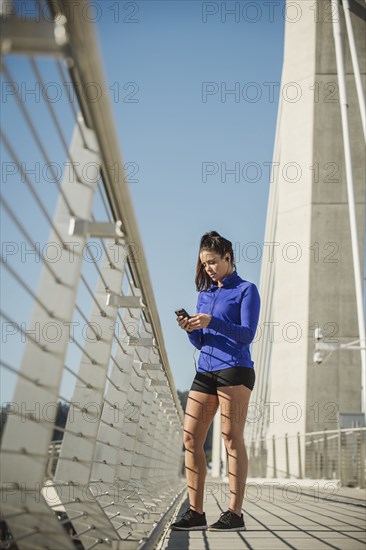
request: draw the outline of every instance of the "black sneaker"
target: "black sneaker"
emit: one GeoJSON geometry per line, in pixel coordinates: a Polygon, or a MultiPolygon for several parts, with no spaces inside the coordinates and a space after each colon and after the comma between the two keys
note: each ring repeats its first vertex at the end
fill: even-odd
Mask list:
{"type": "Polygon", "coordinates": [[[243,512],[240,517],[235,513],[228,509],[227,511],[222,513],[218,521],[208,527],[209,530],[218,531],[241,531],[246,530],[246,528],[243,517],[243,512]]]}
{"type": "Polygon", "coordinates": [[[189,507],[179,520],[172,524],[170,528],[174,530],[202,530],[207,529],[207,525],[205,513],[200,514],[196,512],[189,507]]]}

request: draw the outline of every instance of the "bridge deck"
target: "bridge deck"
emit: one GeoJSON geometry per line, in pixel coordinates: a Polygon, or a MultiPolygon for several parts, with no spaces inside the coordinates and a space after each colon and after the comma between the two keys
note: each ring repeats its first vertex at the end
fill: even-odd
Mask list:
{"type": "MultiPolygon", "coordinates": [[[[364,490],[349,488],[339,488],[332,482],[324,489],[315,481],[306,485],[289,481],[281,486],[270,480],[266,482],[260,481],[248,480],[247,489],[243,507],[247,531],[233,533],[221,533],[207,530],[194,532],[174,531],[167,528],[157,548],[163,550],[237,550],[241,549],[272,550],[292,548],[298,550],[313,550],[334,548],[344,550],[365,550],[366,511],[364,490]]],[[[206,483],[204,509],[208,524],[217,520],[221,512],[227,509],[229,502],[228,484],[206,477],[206,483]]],[[[189,501],[187,495],[172,518],[172,522],[188,507],[189,501]]]]}

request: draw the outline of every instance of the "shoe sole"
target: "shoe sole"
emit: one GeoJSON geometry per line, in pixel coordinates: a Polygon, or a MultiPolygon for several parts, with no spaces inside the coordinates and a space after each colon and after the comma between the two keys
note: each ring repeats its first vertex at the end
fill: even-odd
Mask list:
{"type": "Polygon", "coordinates": [[[243,527],[227,528],[222,528],[208,527],[208,530],[212,531],[229,532],[240,531],[244,531],[248,529],[244,526],[243,527]]]}
{"type": "Polygon", "coordinates": [[[208,529],[208,528],[207,524],[206,526],[202,526],[186,527],[178,527],[172,526],[171,529],[172,530],[192,531],[193,530],[204,530],[208,529]]]}

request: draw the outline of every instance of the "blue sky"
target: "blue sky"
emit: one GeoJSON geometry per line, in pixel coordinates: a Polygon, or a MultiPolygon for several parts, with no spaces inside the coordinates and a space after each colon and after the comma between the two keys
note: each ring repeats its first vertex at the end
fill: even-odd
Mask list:
{"type": "Polygon", "coordinates": [[[197,298],[194,281],[200,236],[207,231],[215,230],[233,242],[238,273],[243,278],[259,285],[261,264],[254,247],[247,246],[251,241],[263,245],[270,176],[269,164],[272,160],[283,57],[284,23],[282,0],[275,3],[272,22],[267,2],[256,2],[260,9],[254,9],[253,2],[240,2],[241,11],[225,17],[224,7],[234,7],[234,2],[203,3],[194,1],[138,2],[139,11],[130,16],[139,21],[135,23],[122,22],[127,13],[132,13],[132,8],[120,13],[120,22],[112,23],[113,13],[104,11],[97,25],[106,75],[111,91],[121,90],[120,101],[111,101],[124,162],[138,170],[129,186],[138,221],[163,330],[166,347],[177,389],[184,390],[189,388],[195,372],[192,356],[194,350],[184,332],[177,327],[173,310],[183,306],[190,312],[194,312],[197,298]],[[207,10],[218,13],[204,17],[207,10]]]}
{"type": "MultiPolygon", "coordinates": [[[[284,25],[284,0],[247,2],[160,1],[116,2],[105,1],[93,3],[97,7],[86,16],[94,18],[123,160],[126,165],[130,190],[162,326],[167,353],[177,389],[188,390],[194,376],[193,347],[176,323],[174,310],[182,306],[190,312],[195,310],[197,295],[194,282],[199,241],[203,233],[214,229],[233,242],[237,269],[240,276],[259,285],[262,258],[255,256],[263,247],[265,224],[283,57],[284,25]],[[224,13],[232,8],[237,9],[236,14],[224,13]]],[[[48,228],[42,217],[29,217],[31,196],[17,174],[7,175],[2,193],[22,220],[28,220],[28,228],[34,242],[47,242],[48,228]]],[[[9,141],[17,144],[22,161],[33,167],[39,156],[11,93],[2,102],[3,121],[9,141]]],[[[32,311],[32,299],[12,281],[11,285],[3,284],[2,308],[14,318],[22,311],[22,318],[26,323],[32,311]]],[[[36,291],[41,264],[29,256],[23,261],[18,251],[12,258],[14,268],[21,269],[32,288],[36,291]]],[[[18,75],[30,90],[35,84],[28,61],[22,57],[10,57],[5,61],[15,80],[18,75]]],[[[53,212],[58,192],[42,173],[31,176],[49,211],[53,212]]],[[[71,139],[74,118],[66,100],[53,103],[65,134],[71,139]]],[[[24,101],[32,117],[46,128],[47,111],[43,102],[29,94],[24,101]]],[[[50,160],[63,165],[65,155],[56,134],[49,132],[45,144],[50,160]]],[[[12,339],[4,358],[14,366],[19,364],[23,346],[12,339]]],[[[2,222],[3,240],[12,242],[22,239],[5,215],[2,222]]],[[[44,59],[40,65],[45,82],[58,81],[53,61],[44,59]]],[[[16,377],[4,373],[3,388],[6,399],[10,399],[16,377]]],[[[3,160],[9,160],[3,149],[3,160]]]]}

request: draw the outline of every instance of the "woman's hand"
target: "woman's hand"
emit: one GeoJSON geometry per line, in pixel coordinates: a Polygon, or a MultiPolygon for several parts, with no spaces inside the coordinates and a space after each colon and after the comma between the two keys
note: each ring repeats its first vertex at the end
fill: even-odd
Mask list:
{"type": "Polygon", "coordinates": [[[198,314],[192,315],[190,319],[188,320],[189,322],[189,326],[191,330],[195,330],[203,328],[207,328],[211,320],[212,315],[200,313],[198,314]]]}
{"type": "Polygon", "coordinates": [[[178,323],[180,327],[181,328],[188,332],[192,332],[192,330],[190,327],[190,318],[181,316],[178,316],[177,319],[178,323]]]}
{"type": "Polygon", "coordinates": [[[212,316],[208,314],[195,314],[189,318],[181,316],[178,316],[177,319],[179,326],[183,329],[188,332],[202,328],[206,328],[209,324],[212,316]]]}

